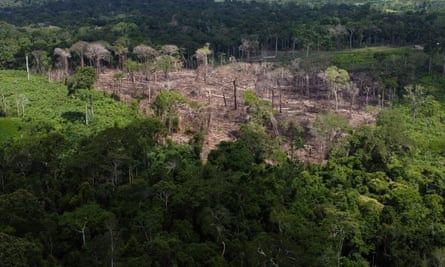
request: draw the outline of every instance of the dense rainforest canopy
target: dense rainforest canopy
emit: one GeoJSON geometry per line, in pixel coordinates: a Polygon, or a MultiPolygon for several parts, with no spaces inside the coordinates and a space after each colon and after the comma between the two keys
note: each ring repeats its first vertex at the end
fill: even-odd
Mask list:
{"type": "Polygon", "coordinates": [[[445,172],[445,71],[443,57],[445,50],[445,20],[440,1],[382,1],[364,4],[359,1],[282,1],[278,4],[264,1],[82,1],[6,1],[0,11],[0,131],[0,266],[445,266],[445,212],[444,208],[445,172]],[[180,125],[179,110],[184,107],[196,113],[212,106],[190,100],[173,84],[171,72],[181,73],[181,66],[193,70],[193,78],[208,85],[216,79],[209,66],[221,66],[233,91],[233,100],[222,91],[224,104],[218,112],[228,115],[238,109],[246,118],[233,133],[234,141],[223,141],[202,160],[206,118],[199,128],[180,125]],[[325,100],[333,103],[328,111],[320,112],[306,126],[289,119],[278,120],[283,109],[282,97],[290,94],[311,103],[325,100]],[[351,118],[354,107],[376,115],[375,122],[350,127],[348,117],[337,112],[346,105],[351,118]],[[141,79],[150,89],[148,95],[137,94],[125,104],[120,101],[119,89],[125,81],[135,92],[141,79]],[[303,161],[299,154],[310,140],[316,140],[321,161],[303,161]],[[108,93],[95,90],[94,83],[105,74],[105,69],[113,69],[113,86],[108,93]],[[251,68],[257,77],[256,88],[242,88],[245,68],[251,68]],[[188,143],[176,144],[172,138],[181,126],[189,137],[188,143]],[[255,63],[272,59],[271,68],[255,63]],[[271,98],[259,98],[260,92],[271,91],[271,98]],[[158,80],[163,82],[161,89],[151,91],[158,80]],[[242,91],[242,100],[236,101],[237,90],[242,91]],[[148,98],[149,104],[142,110],[140,104],[148,98]],[[225,102],[232,100],[234,108],[225,102]]]}
{"type": "Polygon", "coordinates": [[[250,2],[226,1],[221,3],[201,0],[185,1],[174,0],[157,1],[57,1],[42,5],[0,9],[0,16],[4,22],[0,31],[0,45],[5,48],[0,51],[0,67],[23,67],[25,54],[37,53],[41,58],[54,57],[54,48],[68,48],[80,41],[104,43],[117,59],[120,49],[124,48],[131,52],[138,45],[145,44],[156,48],[166,44],[174,44],[180,48],[188,66],[193,66],[193,55],[197,49],[208,43],[217,58],[233,56],[240,57],[249,53],[257,56],[266,50],[290,51],[304,48],[317,51],[364,47],[379,45],[397,45],[419,44],[443,50],[443,13],[438,9],[417,8],[409,12],[387,12],[370,4],[358,5],[321,5],[311,8],[306,5],[298,5],[292,2],[280,4],[273,4],[265,2],[250,2]]]}

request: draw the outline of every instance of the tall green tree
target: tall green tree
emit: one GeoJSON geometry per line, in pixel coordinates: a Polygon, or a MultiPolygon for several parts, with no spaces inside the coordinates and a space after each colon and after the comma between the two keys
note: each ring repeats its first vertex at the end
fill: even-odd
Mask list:
{"type": "Polygon", "coordinates": [[[319,74],[320,77],[325,80],[331,91],[334,96],[335,102],[335,108],[336,112],[338,110],[339,98],[339,92],[342,90],[348,90],[352,87],[350,79],[349,74],[346,70],[339,68],[335,66],[331,66],[319,74]]]}

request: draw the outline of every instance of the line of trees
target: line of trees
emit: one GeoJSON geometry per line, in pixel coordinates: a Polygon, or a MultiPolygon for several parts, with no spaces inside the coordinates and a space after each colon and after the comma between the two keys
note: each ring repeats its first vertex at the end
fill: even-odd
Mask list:
{"type": "Polygon", "coordinates": [[[368,5],[354,6],[332,5],[313,8],[292,4],[271,4],[254,2],[248,3],[230,2],[218,3],[200,0],[189,2],[170,0],[160,4],[135,1],[120,4],[97,1],[90,3],[65,1],[53,3],[33,9],[0,9],[0,15],[4,21],[13,24],[2,23],[0,31],[0,47],[6,47],[0,51],[0,68],[16,68],[23,67],[25,54],[29,54],[32,59],[32,64],[37,71],[44,71],[57,65],[66,69],[67,50],[54,50],[58,48],[75,48],[71,53],[83,58],[87,57],[97,65],[106,60],[110,66],[121,68],[126,57],[132,57],[131,53],[138,45],[145,44],[159,50],[163,44],[176,44],[186,67],[197,67],[195,52],[205,44],[209,43],[216,59],[226,60],[231,56],[246,59],[267,55],[275,55],[280,51],[297,51],[304,50],[306,54],[324,50],[344,49],[380,45],[409,45],[420,44],[433,49],[442,51],[445,44],[440,38],[444,35],[439,13],[386,13],[372,8],[368,5]],[[107,15],[112,11],[116,13],[131,14],[124,19],[107,15]],[[96,45],[89,45],[89,51],[85,50],[85,42],[96,45]],[[100,47],[105,46],[110,56],[100,47]]]}

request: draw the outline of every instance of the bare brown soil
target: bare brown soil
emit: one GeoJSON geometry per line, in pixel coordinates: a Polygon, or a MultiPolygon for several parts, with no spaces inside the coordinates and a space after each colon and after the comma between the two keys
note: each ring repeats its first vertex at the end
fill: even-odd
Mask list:
{"type": "MultiPolygon", "coordinates": [[[[195,132],[200,132],[204,134],[205,140],[203,147],[202,158],[206,159],[209,152],[213,149],[222,141],[230,141],[235,139],[235,133],[242,123],[248,123],[250,115],[247,108],[243,106],[242,94],[251,88],[259,98],[271,100],[277,120],[288,119],[296,120],[305,130],[303,135],[307,145],[296,153],[300,160],[314,162],[319,162],[323,160],[323,156],[319,152],[316,140],[309,132],[310,123],[318,114],[329,111],[333,111],[335,105],[329,89],[317,75],[303,72],[275,68],[267,63],[234,63],[215,68],[202,66],[196,70],[185,69],[171,72],[167,77],[163,74],[136,74],[133,79],[128,74],[122,79],[115,79],[116,70],[108,70],[101,74],[94,88],[111,93],[119,100],[129,103],[136,100],[141,112],[148,115],[152,114],[150,105],[158,93],[162,90],[179,90],[193,104],[183,105],[179,108],[180,123],[178,132],[172,135],[173,140],[178,143],[187,143],[195,132]],[[237,103],[235,109],[235,86],[237,103]]],[[[351,104],[351,98],[345,93],[341,95],[337,112],[348,117],[351,125],[356,127],[363,123],[371,124],[375,122],[375,112],[364,112],[364,89],[359,87],[360,91],[356,101],[351,104]]],[[[289,146],[283,143],[284,148],[289,146]]]]}

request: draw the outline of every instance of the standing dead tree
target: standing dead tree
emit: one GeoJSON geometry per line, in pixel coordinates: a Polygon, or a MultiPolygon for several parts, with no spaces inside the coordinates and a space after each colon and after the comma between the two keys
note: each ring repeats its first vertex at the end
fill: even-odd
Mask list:
{"type": "Polygon", "coordinates": [[[96,65],[96,69],[98,76],[101,72],[101,61],[106,61],[109,57],[110,54],[108,49],[106,48],[104,44],[96,42],[97,43],[92,43],[88,44],[86,48],[85,55],[90,61],[92,63],[94,62],[95,67],[96,65]]]}
{"type": "Polygon", "coordinates": [[[159,56],[159,52],[155,49],[150,46],[142,44],[137,46],[133,48],[133,53],[136,54],[139,60],[142,65],[143,75],[144,73],[146,80],[148,77],[148,75],[150,71],[154,69],[153,66],[154,59],[158,56],[159,56]]]}
{"type": "Polygon", "coordinates": [[[80,63],[81,67],[84,67],[84,59],[85,53],[87,49],[88,43],[84,41],[78,41],[70,47],[70,51],[76,54],[80,59],[80,63]]]}
{"type": "Polygon", "coordinates": [[[206,43],[203,47],[196,50],[195,56],[197,60],[199,65],[197,69],[197,80],[199,77],[200,69],[203,68],[202,73],[203,71],[204,81],[205,82],[207,82],[208,62],[208,56],[212,54],[212,52],[209,48],[210,44],[208,43],[206,43]]]}
{"type": "Polygon", "coordinates": [[[54,51],[54,55],[59,56],[62,61],[63,68],[64,70],[64,75],[68,75],[69,71],[68,57],[69,59],[71,56],[69,49],[55,48],[54,51]]]}
{"type": "Polygon", "coordinates": [[[247,36],[242,38],[241,40],[241,44],[239,47],[240,55],[240,59],[245,58],[249,61],[251,58],[251,56],[256,54],[258,50],[259,46],[258,37],[257,35],[250,35],[252,36],[247,36]]]}

